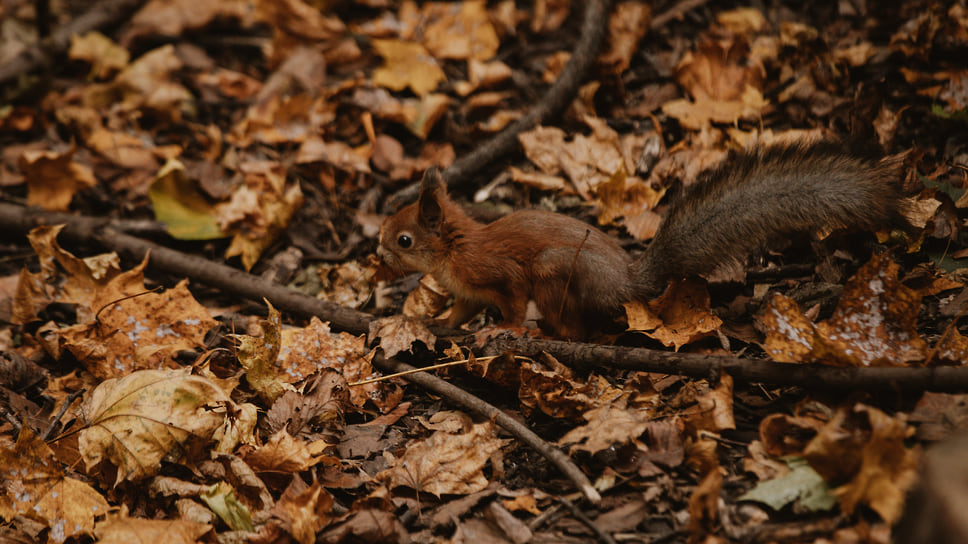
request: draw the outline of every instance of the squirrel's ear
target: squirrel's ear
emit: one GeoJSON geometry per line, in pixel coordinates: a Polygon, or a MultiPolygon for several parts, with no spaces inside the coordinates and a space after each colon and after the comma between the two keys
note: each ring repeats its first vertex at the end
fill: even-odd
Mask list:
{"type": "Polygon", "coordinates": [[[435,166],[431,166],[425,173],[421,185],[421,191],[418,202],[418,220],[421,225],[431,231],[438,232],[442,217],[442,211],[439,199],[441,197],[437,190],[444,191],[444,184],[439,169],[435,166]]]}

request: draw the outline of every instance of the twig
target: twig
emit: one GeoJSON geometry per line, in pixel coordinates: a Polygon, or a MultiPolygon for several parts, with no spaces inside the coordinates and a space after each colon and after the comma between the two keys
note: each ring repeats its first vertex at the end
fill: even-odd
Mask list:
{"type": "MultiPolygon", "coordinates": [[[[443,396],[453,402],[490,419],[550,461],[568,478],[573,482],[590,502],[598,504],[602,498],[585,475],[564,453],[546,442],[527,427],[494,406],[433,375],[422,373],[408,375],[408,380],[425,389],[443,396]]],[[[378,353],[373,359],[372,364],[385,372],[403,372],[416,368],[393,359],[387,359],[378,353]]]]}
{"type": "Polygon", "coordinates": [[[557,500],[567,508],[569,509],[572,514],[595,534],[599,541],[608,544],[616,544],[616,541],[606,532],[599,527],[583,512],[574,504],[565,497],[557,497],[557,500]]]}
{"type": "Polygon", "coordinates": [[[81,396],[86,390],[86,388],[82,388],[67,395],[60,409],[54,418],[50,422],[48,426],[40,436],[41,440],[46,441],[59,423],[61,419],[75,399],[81,396]]]}
{"type": "Polygon", "coordinates": [[[680,0],[676,5],[653,18],[650,24],[650,29],[658,29],[664,26],[673,19],[681,18],[684,14],[697,8],[708,2],[708,0],[680,0]]]}
{"type": "Polygon", "coordinates": [[[0,84],[43,66],[50,56],[66,51],[70,44],[70,40],[73,35],[77,35],[108,26],[124,19],[132,12],[141,5],[142,0],[102,0],[81,16],[75,18],[67,24],[57,29],[52,35],[22,52],[6,63],[0,66],[0,84]]]}
{"type": "MultiPolygon", "coordinates": [[[[458,361],[452,361],[423,367],[415,368],[407,371],[384,375],[376,378],[373,378],[346,384],[350,387],[379,382],[420,372],[425,372],[453,366],[463,365],[471,362],[471,359],[463,359],[458,361]]],[[[489,357],[483,357],[474,359],[475,362],[484,362],[495,359],[499,356],[491,356],[489,357]]]]}
{"type": "MultiPolygon", "coordinates": [[[[560,114],[568,106],[595,62],[606,33],[611,0],[587,0],[579,39],[568,62],[555,82],[525,116],[511,124],[496,136],[470,153],[461,157],[442,173],[443,180],[449,185],[467,184],[472,175],[517,147],[518,135],[560,114]]],[[[397,209],[404,203],[414,200],[419,192],[419,183],[414,183],[395,193],[387,200],[385,211],[397,209]]]]}

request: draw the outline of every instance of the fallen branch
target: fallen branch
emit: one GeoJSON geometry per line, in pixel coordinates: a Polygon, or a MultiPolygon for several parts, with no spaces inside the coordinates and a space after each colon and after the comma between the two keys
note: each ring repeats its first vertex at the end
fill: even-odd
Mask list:
{"type": "MultiPolygon", "coordinates": [[[[440,378],[427,373],[407,374],[406,379],[429,391],[436,393],[465,408],[490,419],[507,431],[518,440],[529,446],[553,464],[569,479],[573,482],[590,502],[598,504],[602,498],[584,474],[571,460],[568,456],[542,439],[527,427],[496,407],[440,378]]],[[[416,368],[394,359],[386,359],[378,354],[371,363],[384,372],[396,373],[409,371],[416,368]]]]}
{"type": "Polygon", "coordinates": [[[867,390],[959,392],[968,391],[968,366],[910,367],[837,367],[814,364],[796,364],[722,356],[677,353],[639,348],[600,345],[514,337],[508,334],[493,338],[483,350],[487,353],[510,351],[533,358],[543,352],[550,353],[565,365],[586,369],[601,366],[619,369],[698,377],[714,377],[725,371],[738,383],[764,383],[777,385],[798,386],[818,390],[867,390]]]}
{"type": "Polygon", "coordinates": [[[143,0],[103,0],[92,6],[85,14],[75,18],[65,25],[58,28],[51,36],[28,48],[6,63],[0,66],[0,84],[40,68],[55,55],[61,54],[67,50],[72,36],[103,28],[123,20],[142,4],[143,0]]]}

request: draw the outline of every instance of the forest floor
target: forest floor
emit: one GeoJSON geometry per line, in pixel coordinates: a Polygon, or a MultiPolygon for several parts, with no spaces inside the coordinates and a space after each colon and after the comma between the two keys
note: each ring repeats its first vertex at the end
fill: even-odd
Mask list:
{"type": "MultiPolygon", "coordinates": [[[[925,506],[940,484],[924,478],[925,451],[957,432],[968,414],[965,258],[964,208],[968,203],[968,11],[963,2],[766,1],[752,2],[474,1],[431,3],[383,0],[105,0],[97,2],[0,1],[0,541],[5,542],[626,542],[917,542],[925,527],[954,534],[960,524],[925,506]],[[534,327],[500,327],[500,312],[491,307],[458,331],[431,326],[449,296],[419,274],[396,275],[375,256],[383,220],[413,198],[425,169],[441,166],[452,198],[483,222],[526,208],[559,212],[596,226],[638,257],[681,192],[738,150],[821,140],[842,144],[844,160],[895,161],[909,232],[807,232],[701,278],[678,281],[656,302],[628,304],[625,318],[585,343],[556,341],[534,327]],[[451,366],[377,381],[391,371],[451,362],[451,366]]],[[[487,267],[487,257],[477,253],[457,266],[487,267]]],[[[740,214],[779,205],[750,201],[740,214]]],[[[934,461],[961,465],[951,453],[934,461]]]]}

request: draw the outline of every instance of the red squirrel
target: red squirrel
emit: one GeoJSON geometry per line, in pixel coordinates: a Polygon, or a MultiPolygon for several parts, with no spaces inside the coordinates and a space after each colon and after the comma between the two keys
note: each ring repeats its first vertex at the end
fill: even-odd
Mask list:
{"type": "Polygon", "coordinates": [[[725,162],[688,187],[670,207],[652,242],[640,257],[633,259],[614,239],[582,221],[556,213],[533,210],[516,211],[486,225],[471,218],[449,198],[437,168],[426,170],[419,199],[383,221],[378,252],[390,267],[403,271],[419,271],[429,274],[449,290],[456,300],[446,325],[457,327],[491,304],[500,310],[505,324],[519,325],[525,318],[528,301],[533,299],[546,324],[559,336],[579,339],[622,313],[622,304],[634,300],[647,301],[662,295],[671,279],[707,274],[722,265],[739,260],[778,237],[813,229],[907,227],[902,211],[901,159],[896,156],[879,159],[850,153],[835,142],[819,142],[767,146],[731,154],[725,162]]]}

